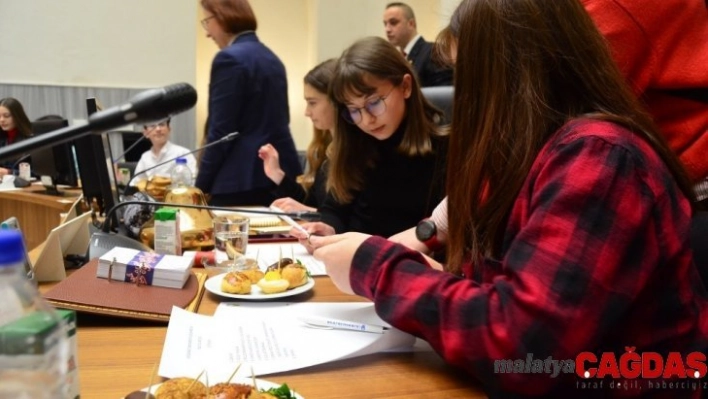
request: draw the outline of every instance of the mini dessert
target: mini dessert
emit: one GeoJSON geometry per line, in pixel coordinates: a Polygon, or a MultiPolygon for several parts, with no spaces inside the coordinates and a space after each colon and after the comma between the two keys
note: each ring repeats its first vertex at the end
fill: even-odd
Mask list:
{"type": "Polygon", "coordinates": [[[260,270],[260,269],[256,260],[251,258],[246,258],[238,261],[243,263],[238,266],[238,270],[249,277],[250,281],[255,284],[264,277],[264,272],[260,270]]]}
{"type": "Polygon", "coordinates": [[[273,294],[283,292],[287,290],[289,286],[289,282],[281,277],[280,272],[273,270],[275,271],[268,271],[262,279],[258,281],[257,286],[266,294],[273,294]]]}
{"type": "Polygon", "coordinates": [[[239,272],[228,272],[223,278],[221,284],[221,290],[226,293],[235,294],[250,294],[252,284],[250,278],[246,274],[239,272]]]}
{"type": "Polygon", "coordinates": [[[282,258],[280,261],[273,264],[269,266],[266,270],[267,272],[270,271],[279,271],[286,265],[294,263],[293,259],[287,258],[282,258]]]}
{"type": "Polygon", "coordinates": [[[253,389],[250,385],[229,383],[219,383],[209,388],[209,393],[208,397],[216,399],[239,399],[250,398],[253,389]]]}
{"type": "Polygon", "coordinates": [[[159,386],[155,394],[156,399],[196,399],[205,397],[207,392],[205,385],[198,380],[196,381],[192,378],[181,377],[171,379],[164,382],[159,386]]]}
{"type": "Polygon", "coordinates": [[[308,282],[308,276],[307,269],[302,265],[298,263],[291,263],[282,268],[281,273],[282,278],[288,281],[290,289],[303,285],[308,282]]]}

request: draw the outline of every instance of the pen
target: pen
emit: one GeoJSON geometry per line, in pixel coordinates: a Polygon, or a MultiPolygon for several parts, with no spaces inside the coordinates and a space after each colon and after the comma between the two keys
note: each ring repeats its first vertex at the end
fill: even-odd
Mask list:
{"type": "MultiPolygon", "coordinates": [[[[304,233],[309,239],[310,233],[303,226],[298,223],[288,216],[284,215],[279,215],[280,218],[288,224],[293,227],[294,227],[304,233]]],[[[277,212],[285,212],[279,208],[275,206],[270,206],[270,210],[277,212]]]]}
{"type": "Polygon", "coordinates": [[[300,318],[305,324],[319,328],[334,329],[348,330],[383,334],[385,330],[389,329],[388,327],[377,325],[363,323],[336,319],[314,316],[308,316],[300,318]]]}

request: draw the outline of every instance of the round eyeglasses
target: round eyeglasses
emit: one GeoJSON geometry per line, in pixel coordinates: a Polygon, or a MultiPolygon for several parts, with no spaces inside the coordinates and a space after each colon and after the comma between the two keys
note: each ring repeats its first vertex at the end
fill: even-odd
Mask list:
{"type": "Polygon", "coordinates": [[[155,123],[143,126],[148,130],[153,130],[159,127],[162,128],[164,128],[168,126],[168,124],[166,121],[162,121],[162,122],[155,123]]]}
{"type": "Polygon", "coordinates": [[[348,107],[343,109],[341,113],[344,119],[348,122],[354,124],[359,124],[363,118],[362,110],[366,110],[367,113],[373,117],[380,116],[386,112],[386,105],[385,101],[390,95],[396,87],[395,85],[386,95],[371,99],[372,100],[367,101],[364,107],[356,108],[352,108],[348,107]]]}
{"type": "Polygon", "coordinates": [[[206,29],[208,24],[208,21],[211,19],[216,17],[212,15],[212,16],[207,17],[203,19],[200,21],[203,28],[206,29]]]}

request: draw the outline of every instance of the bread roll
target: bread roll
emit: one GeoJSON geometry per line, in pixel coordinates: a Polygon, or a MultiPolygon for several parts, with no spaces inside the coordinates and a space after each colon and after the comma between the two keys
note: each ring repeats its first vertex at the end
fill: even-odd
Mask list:
{"type": "Polygon", "coordinates": [[[251,294],[251,286],[252,284],[250,278],[246,274],[239,272],[229,272],[223,277],[221,284],[221,290],[226,293],[235,294],[251,294]]]}
{"type": "Polygon", "coordinates": [[[241,273],[245,274],[250,280],[252,284],[254,284],[261,280],[264,276],[264,272],[259,269],[246,269],[248,270],[243,270],[241,273]]]}
{"type": "Polygon", "coordinates": [[[205,397],[207,392],[205,385],[199,381],[196,381],[192,378],[181,377],[171,379],[164,382],[160,385],[155,393],[156,399],[193,399],[205,397]]]}
{"type": "Polygon", "coordinates": [[[303,285],[308,281],[307,269],[303,265],[295,263],[292,263],[282,268],[281,273],[282,278],[288,281],[290,289],[303,285]]]}
{"type": "Polygon", "coordinates": [[[226,399],[235,399],[250,398],[253,388],[249,385],[229,383],[220,383],[214,385],[209,388],[209,398],[226,399]]]}
{"type": "Polygon", "coordinates": [[[258,281],[264,277],[264,272],[260,270],[258,263],[255,259],[251,258],[243,258],[236,261],[236,269],[241,272],[248,276],[252,284],[256,284],[258,281]]]}

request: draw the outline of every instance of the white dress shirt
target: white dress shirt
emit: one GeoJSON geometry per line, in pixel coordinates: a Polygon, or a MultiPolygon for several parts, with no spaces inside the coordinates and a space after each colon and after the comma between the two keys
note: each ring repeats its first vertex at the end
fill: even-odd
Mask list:
{"type": "Polygon", "coordinates": [[[173,158],[184,156],[187,160],[187,165],[191,171],[194,179],[198,173],[196,160],[193,154],[187,154],[190,150],[184,147],[171,143],[169,140],[160,151],[159,155],[155,155],[152,149],[143,153],[135,169],[136,181],[152,178],[154,176],[170,177],[170,172],[176,163],[176,161],[170,162],[150,170],[138,176],[140,172],[173,158]]]}
{"type": "Polygon", "coordinates": [[[422,36],[418,34],[411,40],[409,42],[404,49],[401,49],[406,58],[408,59],[408,56],[412,50],[412,49],[417,42],[422,36]]]}

